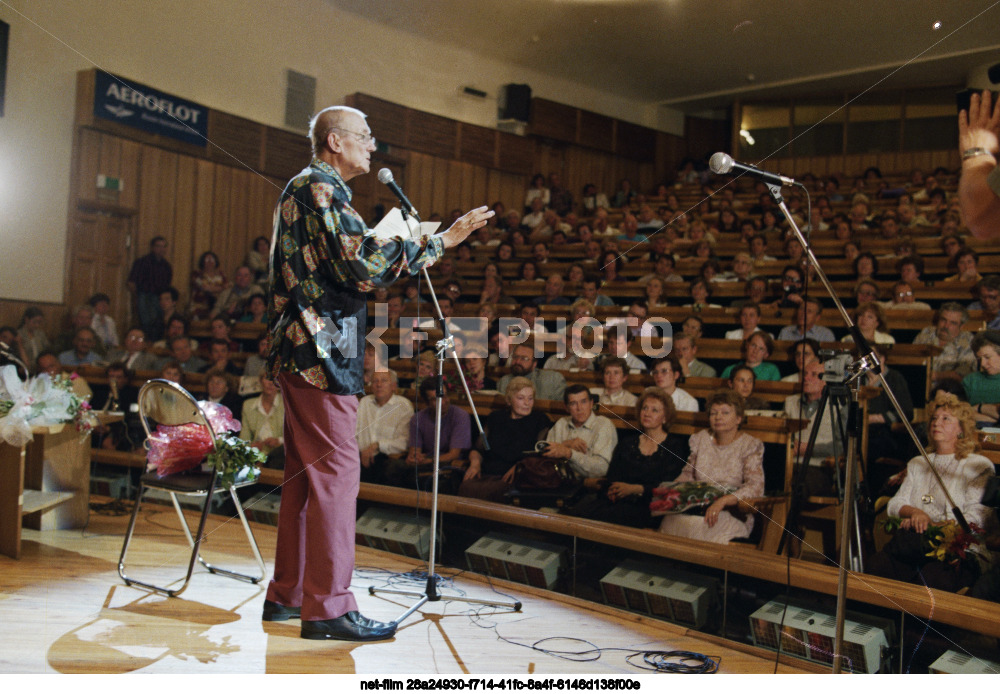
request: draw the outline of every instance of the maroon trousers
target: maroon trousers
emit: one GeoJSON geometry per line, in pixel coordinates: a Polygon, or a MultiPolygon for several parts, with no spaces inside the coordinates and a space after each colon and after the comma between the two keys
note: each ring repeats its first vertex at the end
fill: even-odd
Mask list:
{"type": "Polygon", "coordinates": [[[285,464],[279,516],[274,574],[267,591],[267,599],[289,607],[301,606],[302,621],[333,619],[358,608],[350,587],[355,557],[356,504],[360,478],[360,460],[356,437],[357,396],[334,395],[312,386],[300,376],[282,372],[277,378],[284,405],[285,464]]]}

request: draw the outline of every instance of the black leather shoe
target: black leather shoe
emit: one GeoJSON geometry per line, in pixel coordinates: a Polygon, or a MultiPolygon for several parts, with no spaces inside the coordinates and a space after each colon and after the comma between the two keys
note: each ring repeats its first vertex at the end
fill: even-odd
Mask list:
{"type": "Polygon", "coordinates": [[[263,621],[284,621],[300,617],[301,611],[301,607],[291,607],[285,606],[273,601],[265,600],[264,602],[262,618],[263,621]]]}
{"type": "Polygon", "coordinates": [[[305,639],[320,640],[328,639],[363,642],[390,639],[395,633],[397,624],[374,621],[363,616],[357,611],[353,611],[334,619],[302,622],[301,637],[305,639]]]}

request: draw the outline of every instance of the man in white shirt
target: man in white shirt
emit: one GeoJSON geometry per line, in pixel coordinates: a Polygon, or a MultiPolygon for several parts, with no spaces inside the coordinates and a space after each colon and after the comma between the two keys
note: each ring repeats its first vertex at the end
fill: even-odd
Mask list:
{"type": "Polygon", "coordinates": [[[358,406],[356,432],[361,463],[361,481],[382,483],[387,458],[401,456],[407,451],[410,419],[415,415],[411,401],[395,393],[398,383],[396,373],[392,370],[374,372],[372,376],[371,394],[364,396],[358,406]]]}
{"type": "Polygon", "coordinates": [[[563,399],[569,415],[558,420],[546,437],[548,445],[542,454],[546,457],[568,460],[570,466],[580,477],[587,478],[605,477],[612,453],[617,443],[617,432],[611,420],[604,416],[594,414],[594,397],[583,384],[575,384],[567,387],[563,399]]]}
{"type": "Polygon", "coordinates": [[[671,397],[677,411],[692,412],[698,412],[699,408],[697,400],[685,390],[677,386],[678,381],[683,380],[683,371],[679,361],[676,356],[670,355],[655,363],[651,372],[656,386],[662,389],[671,397]]]}
{"type": "Polygon", "coordinates": [[[598,396],[600,405],[620,405],[628,407],[634,407],[638,400],[636,396],[624,388],[624,384],[627,377],[628,367],[624,359],[616,357],[608,357],[603,361],[602,372],[603,388],[595,388],[590,391],[598,396]]]}

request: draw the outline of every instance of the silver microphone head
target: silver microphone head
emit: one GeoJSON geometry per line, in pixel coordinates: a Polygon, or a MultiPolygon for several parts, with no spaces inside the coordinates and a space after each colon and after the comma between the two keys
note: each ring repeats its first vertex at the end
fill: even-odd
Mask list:
{"type": "Polygon", "coordinates": [[[709,167],[713,173],[720,174],[725,174],[732,171],[734,161],[731,156],[723,152],[717,152],[710,157],[709,167]]]}
{"type": "Polygon", "coordinates": [[[393,173],[387,168],[383,168],[378,171],[377,177],[380,182],[387,185],[394,182],[393,173]]]}

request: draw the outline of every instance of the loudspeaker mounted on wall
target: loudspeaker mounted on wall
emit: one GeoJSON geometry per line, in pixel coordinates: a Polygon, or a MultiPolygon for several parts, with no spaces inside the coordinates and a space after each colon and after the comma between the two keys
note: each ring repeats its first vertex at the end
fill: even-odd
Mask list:
{"type": "Polygon", "coordinates": [[[531,92],[530,86],[526,84],[506,84],[500,88],[498,96],[498,120],[513,120],[528,123],[530,114],[531,92]]]}

